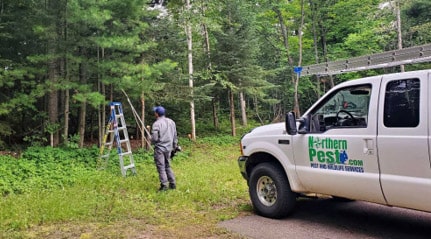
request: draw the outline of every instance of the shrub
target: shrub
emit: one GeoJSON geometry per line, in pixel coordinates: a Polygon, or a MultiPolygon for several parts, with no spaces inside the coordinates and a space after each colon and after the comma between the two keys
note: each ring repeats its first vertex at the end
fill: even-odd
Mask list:
{"type": "Polygon", "coordinates": [[[49,189],[63,187],[67,185],[73,185],[77,178],[81,175],[90,173],[96,169],[97,150],[95,148],[85,149],[53,148],[49,147],[29,147],[19,159],[9,156],[0,156],[0,195],[7,195],[13,193],[18,194],[30,191],[32,189],[49,189]]]}

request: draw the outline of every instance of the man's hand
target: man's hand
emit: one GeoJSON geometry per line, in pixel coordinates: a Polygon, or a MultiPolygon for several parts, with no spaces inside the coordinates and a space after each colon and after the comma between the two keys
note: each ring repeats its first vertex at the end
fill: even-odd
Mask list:
{"type": "Polygon", "coordinates": [[[177,152],[181,152],[182,150],[181,146],[178,145],[178,147],[177,145],[171,153],[171,159],[175,156],[177,152]]]}

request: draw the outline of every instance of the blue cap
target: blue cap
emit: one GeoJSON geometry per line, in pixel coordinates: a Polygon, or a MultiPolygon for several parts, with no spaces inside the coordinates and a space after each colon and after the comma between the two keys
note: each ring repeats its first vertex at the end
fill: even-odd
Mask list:
{"type": "Polygon", "coordinates": [[[153,107],[153,111],[159,115],[159,116],[163,116],[165,115],[165,111],[164,107],[160,106],[155,106],[157,107],[153,107]]]}

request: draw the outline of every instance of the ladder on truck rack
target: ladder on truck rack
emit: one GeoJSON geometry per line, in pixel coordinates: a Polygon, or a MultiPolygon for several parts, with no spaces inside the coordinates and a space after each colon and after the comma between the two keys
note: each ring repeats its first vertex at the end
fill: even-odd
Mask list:
{"type": "Polygon", "coordinates": [[[360,71],[374,69],[378,69],[402,65],[420,63],[431,62],[431,43],[422,45],[379,53],[363,56],[356,57],[348,59],[321,63],[302,67],[301,76],[318,75],[334,75],[349,72],[360,71]]]}
{"type": "Polygon", "coordinates": [[[110,157],[111,150],[115,142],[117,148],[117,152],[119,157],[119,162],[122,175],[125,176],[127,175],[127,170],[130,169],[133,174],[136,174],[136,170],[134,162],[133,157],[131,146],[129,138],[126,124],[121,103],[117,102],[110,102],[110,117],[107,125],[105,129],[103,140],[100,147],[100,155],[99,157],[101,161],[105,161],[106,165],[110,157]],[[129,159],[129,164],[125,166],[124,161],[125,157],[129,159]]]}

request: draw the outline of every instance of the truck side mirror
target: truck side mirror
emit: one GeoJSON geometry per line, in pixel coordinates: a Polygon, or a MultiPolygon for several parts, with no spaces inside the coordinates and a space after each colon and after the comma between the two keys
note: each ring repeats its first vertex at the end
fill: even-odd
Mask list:
{"type": "Polygon", "coordinates": [[[293,112],[288,112],[286,115],[285,123],[286,131],[289,135],[295,135],[297,134],[296,121],[295,113],[293,112]]]}

